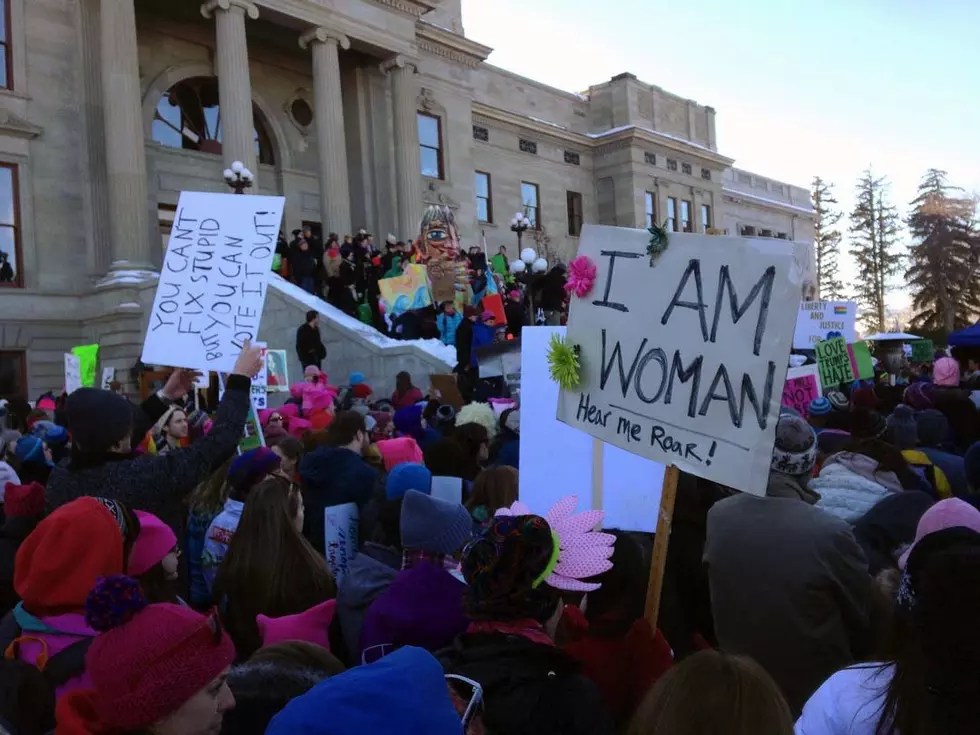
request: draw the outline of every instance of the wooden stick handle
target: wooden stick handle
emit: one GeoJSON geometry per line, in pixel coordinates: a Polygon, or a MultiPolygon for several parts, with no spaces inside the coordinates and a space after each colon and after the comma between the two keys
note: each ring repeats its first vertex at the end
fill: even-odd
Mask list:
{"type": "Polygon", "coordinates": [[[664,475],[659,515],[655,536],[649,577],[644,615],[655,632],[657,625],[666,560],[680,470],[676,466],[668,465],[664,475]]]}

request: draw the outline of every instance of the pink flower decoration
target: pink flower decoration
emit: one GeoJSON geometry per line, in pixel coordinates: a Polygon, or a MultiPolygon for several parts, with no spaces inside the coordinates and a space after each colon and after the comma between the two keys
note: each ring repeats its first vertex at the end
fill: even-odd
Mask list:
{"type": "Polygon", "coordinates": [[[595,265],[589,257],[583,255],[575,258],[569,263],[569,276],[564,287],[566,291],[574,292],[577,297],[584,298],[592,291],[597,275],[597,270],[595,265]]]}

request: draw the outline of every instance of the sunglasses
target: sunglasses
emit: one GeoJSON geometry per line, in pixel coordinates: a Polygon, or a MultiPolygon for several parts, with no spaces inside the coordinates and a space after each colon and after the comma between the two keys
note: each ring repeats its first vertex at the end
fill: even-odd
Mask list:
{"type": "Polygon", "coordinates": [[[281,415],[274,415],[270,417],[269,421],[272,422],[281,422],[283,419],[281,415]]]}

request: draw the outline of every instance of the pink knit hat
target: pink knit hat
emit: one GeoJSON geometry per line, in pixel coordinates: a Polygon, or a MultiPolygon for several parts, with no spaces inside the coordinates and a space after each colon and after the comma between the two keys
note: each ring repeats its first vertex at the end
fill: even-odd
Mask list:
{"type": "Polygon", "coordinates": [[[147,605],[136,580],[120,575],[114,575],[99,581],[86,601],[86,620],[93,629],[100,631],[86,654],[86,672],[91,678],[96,713],[102,725],[124,731],[138,731],[173,713],[216,678],[234,661],[235,649],[230,637],[224,633],[216,616],[206,617],[186,607],[167,603],[147,605]]]}
{"type": "Polygon", "coordinates": [[[923,514],[917,526],[915,541],[900,557],[898,563],[899,568],[904,569],[914,546],[926,536],[935,532],[955,527],[964,527],[980,533],[980,511],[968,503],[957,498],[952,498],[938,502],[923,514]]]}
{"type": "Polygon", "coordinates": [[[272,618],[259,614],[256,619],[263,646],[268,646],[282,642],[295,640],[309,642],[330,650],[329,629],[336,613],[336,600],[329,600],[298,614],[276,618],[272,618]]]}
{"type": "Polygon", "coordinates": [[[140,524],[140,531],[133,545],[129,558],[127,569],[127,574],[135,577],[146,573],[154,566],[162,561],[166,555],[172,551],[177,544],[177,539],[172,530],[155,515],[137,510],[135,514],[140,524]]]}
{"type": "Polygon", "coordinates": [[[384,440],[377,442],[378,449],[383,459],[386,471],[390,471],[395,467],[404,463],[424,464],[424,460],[422,451],[415,439],[411,437],[402,437],[397,439],[384,440]]]}
{"type": "Polygon", "coordinates": [[[958,362],[954,359],[950,357],[944,357],[936,360],[933,369],[933,376],[935,385],[959,387],[960,382],[960,367],[958,362]]]}

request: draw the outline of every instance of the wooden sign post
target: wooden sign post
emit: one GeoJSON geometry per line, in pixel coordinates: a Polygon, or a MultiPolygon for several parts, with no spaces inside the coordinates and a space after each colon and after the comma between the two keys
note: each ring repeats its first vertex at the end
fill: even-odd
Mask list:
{"type": "Polygon", "coordinates": [[[657,627],[664,573],[680,471],[675,465],[668,465],[665,471],[658,522],[655,534],[644,614],[654,632],[657,627]]]}

